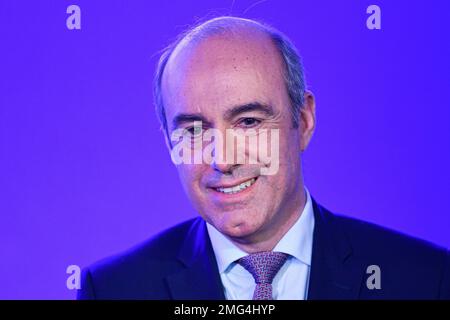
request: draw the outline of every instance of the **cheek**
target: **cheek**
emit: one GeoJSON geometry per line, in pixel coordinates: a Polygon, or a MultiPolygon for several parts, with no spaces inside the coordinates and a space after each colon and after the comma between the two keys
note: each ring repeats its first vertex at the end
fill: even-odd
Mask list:
{"type": "Polygon", "coordinates": [[[279,146],[280,163],[288,167],[294,168],[298,167],[300,160],[300,152],[301,154],[299,136],[296,130],[290,130],[280,137],[280,148],[279,146]]]}
{"type": "Polygon", "coordinates": [[[182,183],[183,187],[188,195],[192,197],[193,196],[198,197],[198,194],[201,190],[201,186],[200,184],[202,175],[202,171],[200,166],[194,165],[179,165],[177,168],[181,183],[182,183]]]}
{"type": "Polygon", "coordinates": [[[279,168],[277,174],[268,177],[268,183],[275,200],[276,199],[283,198],[283,195],[292,191],[296,187],[301,176],[301,165],[299,148],[294,144],[297,142],[293,136],[288,137],[284,136],[282,139],[280,136],[279,163],[279,168]]]}

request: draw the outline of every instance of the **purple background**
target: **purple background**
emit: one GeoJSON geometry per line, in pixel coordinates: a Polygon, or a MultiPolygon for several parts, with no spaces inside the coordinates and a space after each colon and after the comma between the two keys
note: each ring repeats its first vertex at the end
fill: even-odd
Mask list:
{"type": "Polygon", "coordinates": [[[0,298],[29,299],[73,299],[76,293],[66,288],[66,267],[72,263],[83,267],[101,258],[121,251],[178,222],[196,215],[183,192],[163,140],[152,105],[151,83],[158,51],[186,26],[207,15],[233,14],[262,19],[283,31],[296,43],[303,57],[309,86],[317,98],[317,130],[304,160],[306,183],[313,196],[329,209],[390,227],[450,247],[450,165],[450,1],[278,1],[271,0],[260,3],[243,14],[257,0],[215,1],[2,1],[0,6],[0,298]],[[366,7],[371,4],[380,5],[382,13],[382,30],[367,30],[366,25],[366,7]],[[74,3],[81,7],[82,30],[69,31],[66,27],[66,7],[74,3]]]}

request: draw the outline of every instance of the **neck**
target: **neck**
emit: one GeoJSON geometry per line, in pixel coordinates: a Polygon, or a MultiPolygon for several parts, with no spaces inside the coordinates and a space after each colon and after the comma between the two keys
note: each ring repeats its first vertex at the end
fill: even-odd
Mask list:
{"type": "Polygon", "coordinates": [[[288,208],[281,208],[279,214],[276,214],[271,222],[250,236],[243,238],[229,238],[233,243],[242,250],[250,254],[263,251],[272,251],[278,243],[289,230],[296,222],[299,219],[306,204],[306,192],[302,186],[292,205],[288,208]]]}

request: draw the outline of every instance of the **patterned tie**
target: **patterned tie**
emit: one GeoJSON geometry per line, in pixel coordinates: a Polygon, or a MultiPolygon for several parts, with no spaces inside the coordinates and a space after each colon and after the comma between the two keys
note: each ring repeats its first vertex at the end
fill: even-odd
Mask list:
{"type": "Polygon", "coordinates": [[[238,260],[238,263],[251,273],[255,280],[256,286],[253,297],[253,300],[272,300],[272,282],[275,276],[286,261],[289,255],[278,252],[259,252],[244,257],[238,260]]]}

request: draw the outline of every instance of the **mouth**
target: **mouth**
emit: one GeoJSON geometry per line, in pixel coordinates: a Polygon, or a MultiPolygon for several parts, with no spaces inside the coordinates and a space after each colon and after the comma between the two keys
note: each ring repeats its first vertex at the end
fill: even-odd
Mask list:
{"type": "Polygon", "coordinates": [[[257,178],[252,178],[236,185],[227,187],[217,187],[211,188],[220,193],[227,194],[234,194],[242,192],[253,185],[256,182],[257,178]]]}

